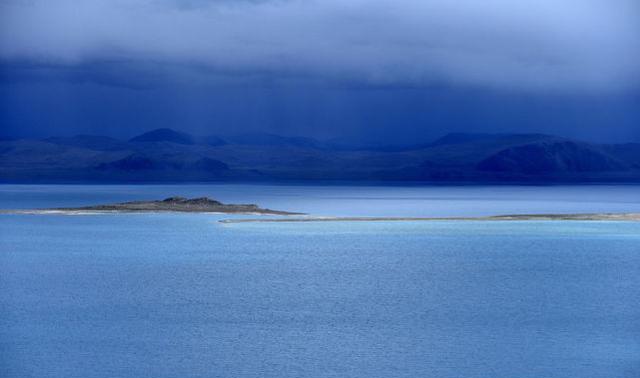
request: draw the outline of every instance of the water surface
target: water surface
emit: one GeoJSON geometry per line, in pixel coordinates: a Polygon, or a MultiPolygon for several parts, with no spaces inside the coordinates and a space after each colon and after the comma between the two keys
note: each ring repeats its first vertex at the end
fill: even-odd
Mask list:
{"type": "MultiPolygon", "coordinates": [[[[599,378],[640,376],[640,222],[417,222],[266,224],[220,224],[223,217],[201,214],[128,214],[120,215],[50,216],[0,215],[0,377],[100,378],[105,377],[287,377],[438,377],[599,378]]],[[[81,187],[5,187],[0,196],[2,207],[54,206],[124,198],[131,194],[146,198],[172,194],[210,194],[212,187],[116,187],[81,187]]],[[[418,188],[366,189],[377,195],[368,203],[358,191],[335,188],[322,195],[320,188],[304,189],[289,187],[277,198],[272,198],[267,187],[254,193],[275,208],[299,192],[316,193],[316,200],[306,206],[317,210],[337,197],[356,198],[363,205],[353,209],[335,206],[346,214],[357,213],[382,202],[414,201],[418,208],[434,204],[416,197],[433,194],[418,188]]],[[[446,198],[460,196],[460,202],[489,204],[501,188],[479,190],[472,201],[461,197],[474,191],[437,192],[446,198]]],[[[586,204],[586,198],[606,199],[604,195],[574,188],[562,193],[584,193],[574,196],[575,203],[586,204]]],[[[610,206],[637,206],[632,197],[609,198],[610,206]]],[[[223,191],[230,199],[251,193],[245,186],[223,191]]],[[[509,206],[529,200],[512,193],[507,195],[509,206]]],[[[433,200],[444,210],[447,200],[433,200]]],[[[463,205],[451,205],[463,212],[463,205]]],[[[538,196],[533,202],[546,203],[538,196]]]]}
{"type": "Polygon", "coordinates": [[[0,185],[0,209],[62,207],[90,205],[136,200],[152,200],[175,196],[194,197],[205,196],[231,203],[255,203],[261,206],[275,209],[329,216],[374,216],[423,217],[478,216],[510,214],[627,212],[640,212],[640,185],[536,186],[353,186],[207,184],[203,185],[0,185]]]}

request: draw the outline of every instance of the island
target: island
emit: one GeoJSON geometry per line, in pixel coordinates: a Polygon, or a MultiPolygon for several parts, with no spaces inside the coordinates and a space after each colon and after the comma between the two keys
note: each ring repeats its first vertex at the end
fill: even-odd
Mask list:
{"type": "Polygon", "coordinates": [[[218,220],[222,223],[281,222],[365,222],[398,221],[562,221],[640,221],[640,213],[593,213],[557,214],[523,214],[453,217],[416,217],[336,216],[314,216],[303,213],[268,209],[262,208],[255,204],[226,204],[208,197],[190,198],[175,196],[161,200],[136,201],[75,207],[66,207],[43,209],[0,210],[0,214],[66,214],[127,213],[171,212],[194,213],[212,213],[236,215],[271,215],[283,217],[253,218],[236,218],[218,220]]]}
{"type": "Polygon", "coordinates": [[[140,201],[134,201],[110,204],[106,204],[76,207],[69,207],[29,210],[13,210],[3,211],[4,213],[37,214],[70,214],[93,213],[133,213],[158,212],[212,213],[238,214],[281,215],[303,215],[303,213],[298,213],[261,208],[257,205],[253,204],[227,204],[206,197],[202,197],[189,199],[184,197],[174,196],[162,200],[140,201]]]}

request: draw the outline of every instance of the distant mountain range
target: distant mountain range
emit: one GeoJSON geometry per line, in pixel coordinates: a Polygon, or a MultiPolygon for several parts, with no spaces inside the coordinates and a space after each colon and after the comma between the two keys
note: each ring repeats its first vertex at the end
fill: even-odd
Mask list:
{"type": "Polygon", "coordinates": [[[59,182],[150,182],[299,180],[398,181],[443,182],[640,182],[640,143],[620,144],[596,144],[543,134],[449,134],[435,141],[403,146],[373,146],[340,140],[324,141],[300,137],[287,137],[269,134],[244,134],[231,137],[197,136],[169,129],[157,129],[137,136],[127,141],[101,136],[84,135],[38,139],[0,140],[0,181],[34,183],[59,182]]]}

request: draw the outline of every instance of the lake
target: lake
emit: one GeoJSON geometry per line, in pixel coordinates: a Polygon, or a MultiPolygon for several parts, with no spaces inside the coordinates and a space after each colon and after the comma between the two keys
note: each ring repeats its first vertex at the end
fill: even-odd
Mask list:
{"type": "MultiPolygon", "coordinates": [[[[37,215],[0,215],[0,377],[186,377],[420,377],[615,378],[640,376],[640,222],[452,222],[218,223],[231,216],[203,214],[122,214],[67,216],[37,215]]],[[[0,185],[0,209],[83,205],[137,199],[206,195],[228,202],[246,202],[281,210],[304,211],[315,215],[366,216],[448,216],[562,212],[640,212],[639,186],[477,187],[246,185],[79,186],[0,185]]]]}

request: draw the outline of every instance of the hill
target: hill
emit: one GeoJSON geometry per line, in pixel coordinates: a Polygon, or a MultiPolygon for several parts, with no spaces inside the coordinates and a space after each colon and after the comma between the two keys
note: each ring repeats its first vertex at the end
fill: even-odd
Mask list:
{"type": "Polygon", "coordinates": [[[449,134],[433,142],[425,141],[405,146],[365,146],[349,147],[343,143],[338,146],[309,138],[287,137],[268,134],[250,134],[225,138],[195,136],[168,129],[157,129],[124,141],[107,137],[82,135],[69,138],[54,137],[41,140],[0,140],[0,181],[5,182],[118,182],[276,180],[314,180],[454,182],[522,182],[640,181],[640,149],[638,144],[599,145],[542,134],[449,134]]]}
{"type": "Polygon", "coordinates": [[[142,134],[137,136],[130,139],[129,142],[167,142],[181,144],[195,144],[195,137],[189,134],[165,128],[160,128],[142,134]]]}

